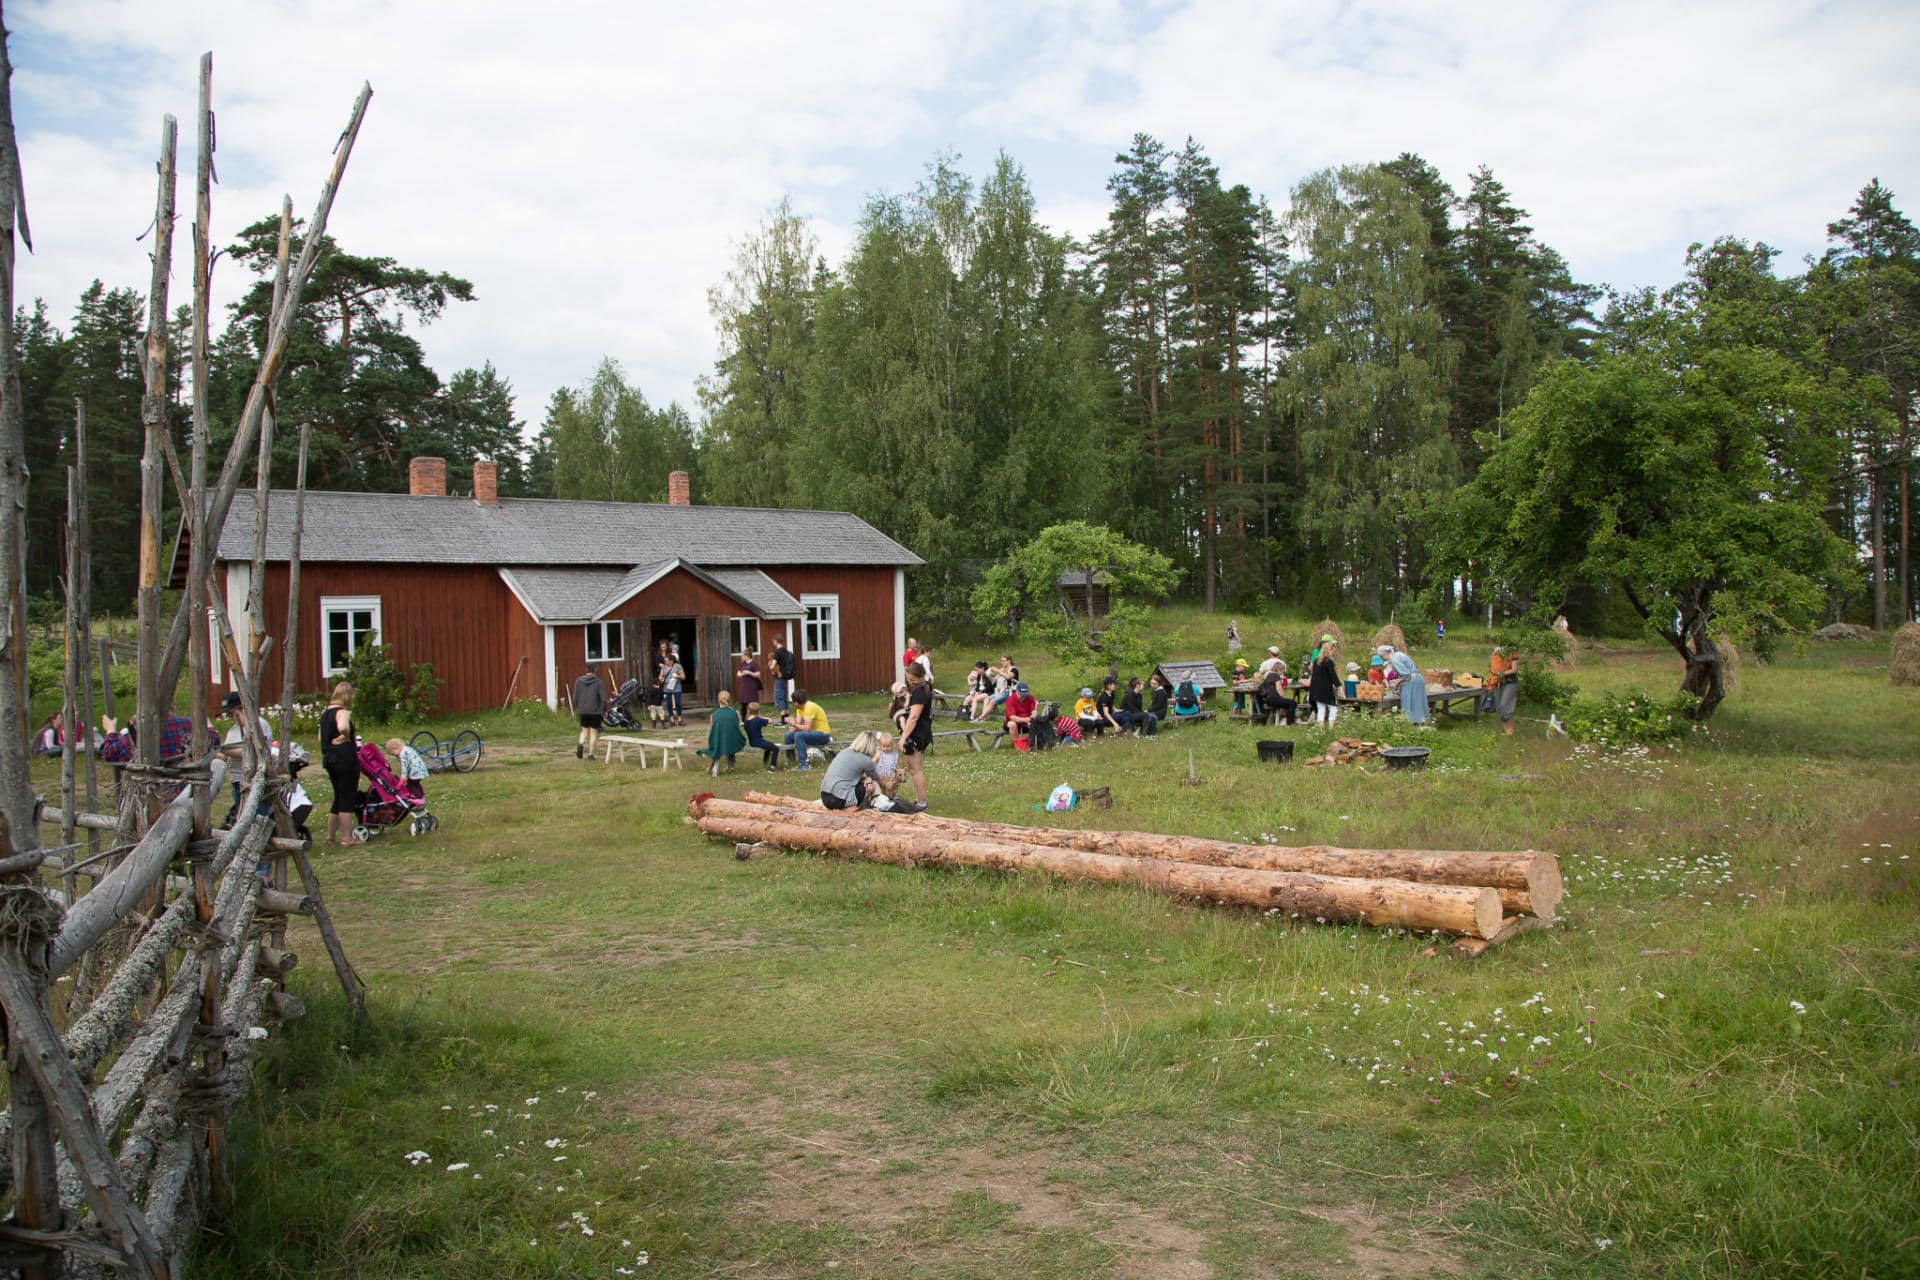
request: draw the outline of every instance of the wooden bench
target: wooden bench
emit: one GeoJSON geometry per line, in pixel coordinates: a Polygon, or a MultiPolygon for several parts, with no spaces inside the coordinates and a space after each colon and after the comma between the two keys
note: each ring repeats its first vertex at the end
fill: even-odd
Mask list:
{"type": "Polygon", "coordinates": [[[670,765],[684,769],[684,762],[681,755],[688,745],[685,739],[672,740],[645,738],[627,735],[612,735],[603,733],[598,740],[605,745],[604,763],[610,765],[615,751],[619,751],[622,762],[626,760],[629,747],[638,752],[641,769],[648,768],[647,750],[651,748],[660,750],[662,754],[660,767],[665,768],[670,765]]]}
{"type": "Polygon", "coordinates": [[[1202,710],[1192,714],[1181,715],[1170,708],[1168,715],[1158,721],[1158,728],[1164,728],[1175,725],[1215,720],[1216,713],[1212,710],[1202,710]]]}
{"type": "Polygon", "coordinates": [[[964,738],[970,749],[976,752],[995,749],[1008,735],[1003,722],[997,728],[985,723],[970,728],[939,731],[934,732],[931,737],[936,740],[947,738],[964,738]],[[984,749],[977,740],[983,737],[989,741],[984,749]]]}

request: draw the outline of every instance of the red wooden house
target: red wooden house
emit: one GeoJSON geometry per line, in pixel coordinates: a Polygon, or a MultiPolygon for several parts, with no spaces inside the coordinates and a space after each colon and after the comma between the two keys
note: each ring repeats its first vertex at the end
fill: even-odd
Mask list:
{"type": "MultiPolygon", "coordinates": [[[[685,473],[674,473],[668,504],[498,498],[494,464],[475,463],[473,497],[447,495],[443,460],[416,458],[407,495],[310,491],[305,499],[295,688],[307,694],[328,687],[360,644],[384,642],[402,666],[428,661],[441,682],[440,711],[449,714],[533,697],[558,707],[576,677],[593,665],[615,689],[625,676],[650,677],[647,658],[659,640],[677,641],[688,672],[689,703],[699,704],[730,687],[737,654],[769,654],[782,640],[798,658],[800,687],[824,693],[878,690],[893,683],[905,638],[905,569],[923,561],[857,517],[840,512],[742,509],[691,505],[685,473]]],[[[244,629],[251,570],[255,499],[237,493],[216,550],[230,618],[244,629]]],[[[268,503],[266,614],[277,633],[285,620],[294,516],[293,493],[275,491],[268,503]]],[[[270,654],[264,689],[280,689],[279,654],[270,654]]]]}

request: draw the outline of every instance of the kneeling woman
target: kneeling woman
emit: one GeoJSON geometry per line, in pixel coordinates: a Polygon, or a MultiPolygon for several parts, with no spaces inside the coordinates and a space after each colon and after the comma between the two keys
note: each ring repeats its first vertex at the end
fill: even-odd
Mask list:
{"type": "Polygon", "coordinates": [[[828,766],[822,780],[821,802],[828,810],[863,809],[915,811],[920,807],[911,802],[897,802],[888,794],[896,778],[887,776],[877,761],[889,745],[884,735],[868,730],[857,735],[849,746],[837,754],[828,766]]]}

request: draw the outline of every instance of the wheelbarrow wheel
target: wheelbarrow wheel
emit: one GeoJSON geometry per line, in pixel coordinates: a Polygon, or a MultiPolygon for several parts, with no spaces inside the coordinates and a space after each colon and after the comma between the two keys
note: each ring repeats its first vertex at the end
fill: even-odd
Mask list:
{"type": "Polygon", "coordinates": [[[469,729],[458,733],[452,743],[451,754],[453,766],[459,773],[469,773],[478,765],[484,749],[484,743],[476,731],[469,729]]]}

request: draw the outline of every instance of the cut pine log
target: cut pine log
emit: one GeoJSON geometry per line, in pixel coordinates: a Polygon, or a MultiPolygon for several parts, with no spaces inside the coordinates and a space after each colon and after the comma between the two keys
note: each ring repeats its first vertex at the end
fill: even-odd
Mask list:
{"type": "Polygon", "coordinates": [[[1212,902],[1281,911],[1295,918],[1363,923],[1489,937],[1501,927],[1500,897],[1493,889],[1209,866],[1186,862],[1122,856],[1007,841],[959,838],[943,832],[904,826],[834,828],[768,820],[764,818],[709,816],[698,819],[702,832],[738,843],[758,842],[904,866],[961,866],[1013,871],[1039,871],[1066,879],[1135,885],[1212,902]]]}
{"type": "Polygon", "coordinates": [[[689,807],[719,816],[757,817],[756,810],[777,812],[806,824],[822,823],[835,828],[869,824],[904,825],[964,838],[1003,840],[1096,853],[1248,869],[1492,888],[1499,892],[1505,912],[1552,920],[1563,889],[1556,858],[1550,853],[1348,849],[1330,846],[1269,846],[1148,833],[1040,828],[972,821],[922,814],[886,814],[855,810],[829,811],[816,803],[749,790],[739,802],[710,798],[689,807]]]}

